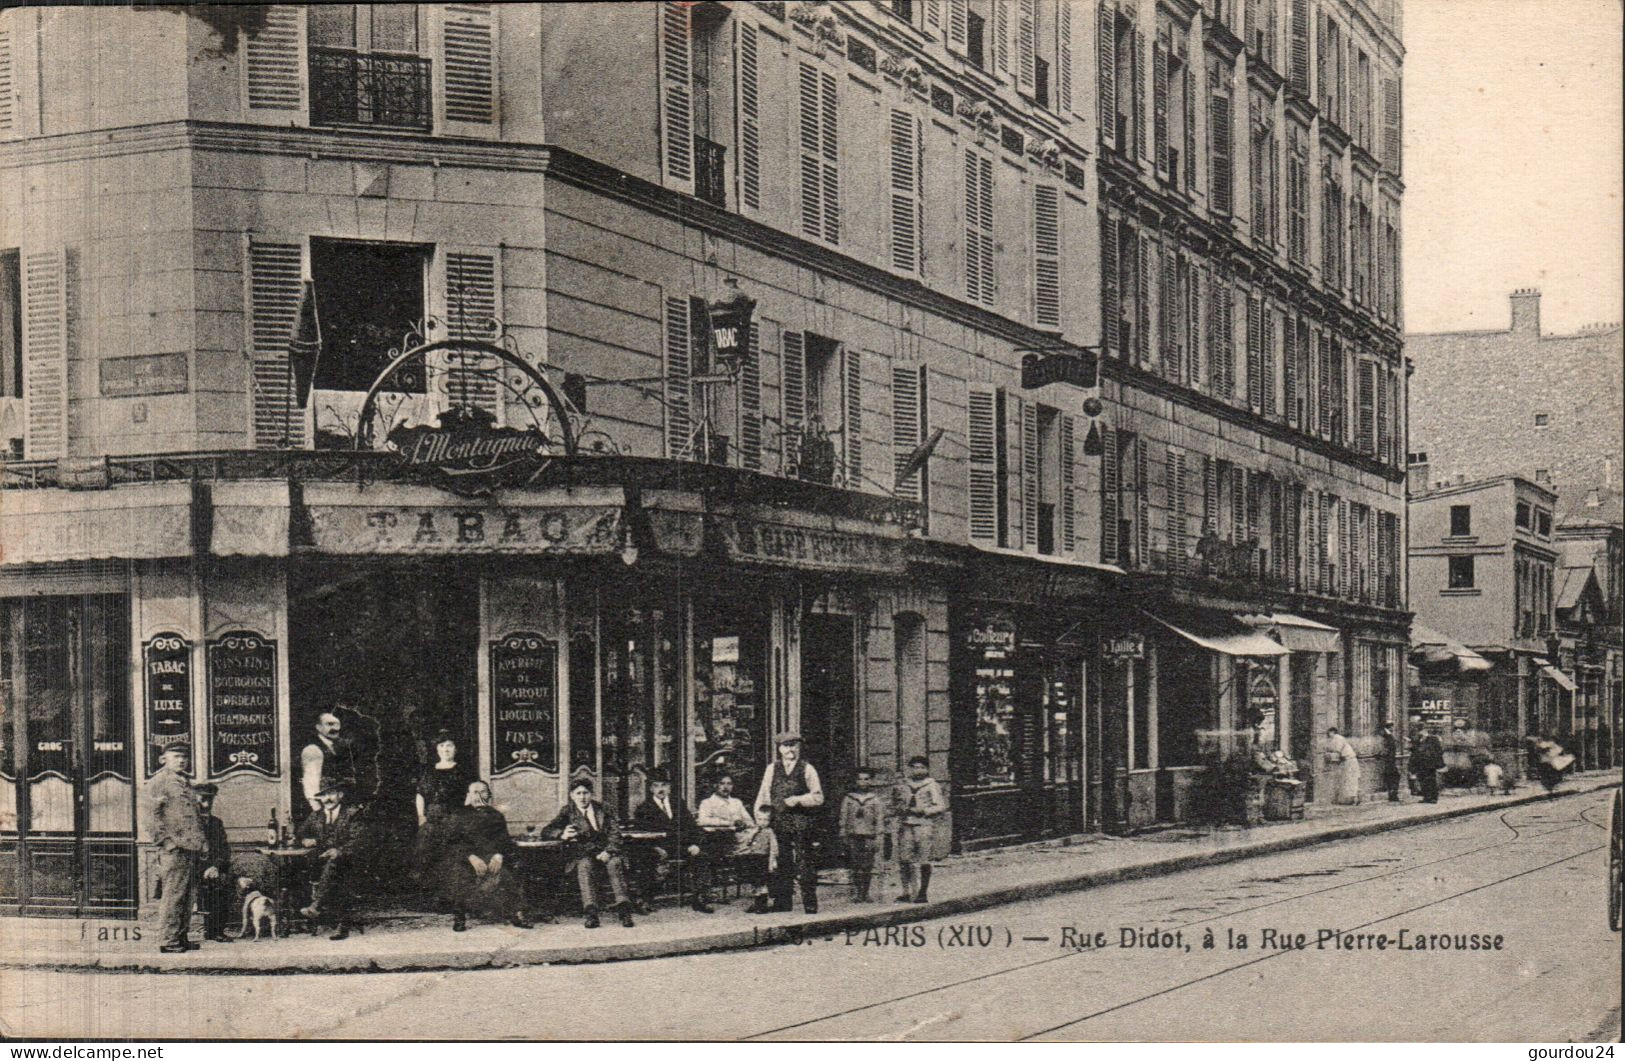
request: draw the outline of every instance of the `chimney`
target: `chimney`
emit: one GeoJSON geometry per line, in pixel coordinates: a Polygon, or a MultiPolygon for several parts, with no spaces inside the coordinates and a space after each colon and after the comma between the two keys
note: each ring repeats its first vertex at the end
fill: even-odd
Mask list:
{"type": "Polygon", "coordinates": [[[1540,333],[1540,304],[1541,294],[1538,288],[1524,288],[1512,292],[1510,296],[1511,314],[1511,331],[1515,333],[1531,333],[1538,337],[1540,333]]]}
{"type": "Polygon", "coordinates": [[[1408,470],[1408,482],[1409,490],[1412,495],[1418,495],[1427,492],[1430,467],[1426,460],[1410,463],[1408,470]]]}

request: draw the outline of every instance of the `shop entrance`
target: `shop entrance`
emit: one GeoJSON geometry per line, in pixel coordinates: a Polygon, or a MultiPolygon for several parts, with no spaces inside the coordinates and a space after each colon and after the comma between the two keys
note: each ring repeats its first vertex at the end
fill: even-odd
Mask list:
{"type": "Polygon", "coordinates": [[[405,879],[401,869],[416,828],[415,792],[419,773],[432,760],[434,735],[446,729],[457,742],[458,760],[478,769],[477,684],[480,620],[477,576],[466,568],[454,571],[432,565],[358,570],[356,563],[303,565],[290,576],[289,603],[292,804],[296,821],[308,811],[300,754],[314,739],[314,726],[322,713],[334,713],[353,748],[357,791],[351,801],[365,803],[377,849],[380,880],[405,879]]]}
{"type": "Polygon", "coordinates": [[[0,908],[36,915],[129,917],[135,914],[134,773],[129,694],[129,597],[120,594],[80,596],[44,596],[0,601],[0,852],[0,908]]]}
{"type": "Polygon", "coordinates": [[[856,721],[855,622],[853,616],[828,613],[808,613],[803,618],[801,632],[801,687],[800,728],[807,760],[818,770],[825,797],[825,812],[821,820],[832,826],[858,761],[856,721]]]}

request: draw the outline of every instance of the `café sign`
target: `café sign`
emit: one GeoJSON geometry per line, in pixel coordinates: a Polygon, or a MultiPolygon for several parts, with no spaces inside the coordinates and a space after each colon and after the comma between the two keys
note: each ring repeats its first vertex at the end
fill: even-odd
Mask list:
{"type": "Polygon", "coordinates": [[[807,570],[888,573],[900,573],[905,568],[900,540],[825,528],[813,528],[766,522],[743,517],[720,517],[716,523],[723,550],[731,559],[807,570]]]}

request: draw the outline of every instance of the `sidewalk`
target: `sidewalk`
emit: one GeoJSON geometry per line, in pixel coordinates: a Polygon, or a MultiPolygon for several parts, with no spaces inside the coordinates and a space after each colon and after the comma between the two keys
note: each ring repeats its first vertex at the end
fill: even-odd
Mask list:
{"type": "MultiPolygon", "coordinates": [[[[184,955],[159,954],[152,925],[137,922],[36,918],[0,918],[0,967],[206,973],[370,972],[484,968],[615,961],[748,947],[926,919],[1130,879],[1159,875],[1540,801],[1546,796],[1537,786],[1525,785],[1510,797],[1447,791],[1439,804],[1375,802],[1352,807],[1311,807],[1307,820],[1248,828],[1176,828],[1125,838],[1092,835],[951,857],[938,865],[932,883],[932,902],[926,905],[890,904],[896,878],[889,874],[876,891],[884,901],[869,905],[851,903],[843,875],[826,872],[819,915],[790,913],[749,916],[738,899],[706,916],[684,908],[663,907],[628,930],[609,918],[601,929],[587,931],[576,918],[526,931],[500,924],[473,923],[466,933],[452,934],[448,916],[412,915],[368,923],[367,932],[342,942],[302,935],[271,941],[208,945],[184,955]],[[142,931],[141,941],[99,941],[100,929],[112,934],[136,928],[142,931]]],[[[1568,779],[1558,796],[1585,793],[1618,786],[1618,774],[1599,772],[1568,779]]]]}

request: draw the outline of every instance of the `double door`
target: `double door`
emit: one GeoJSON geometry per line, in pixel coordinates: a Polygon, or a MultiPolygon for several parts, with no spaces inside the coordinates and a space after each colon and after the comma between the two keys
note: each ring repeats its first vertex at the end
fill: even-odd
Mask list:
{"type": "Polygon", "coordinates": [[[133,916],[136,908],[134,751],[129,697],[128,596],[120,594],[7,598],[0,602],[0,840],[0,907],[9,912],[67,916],[133,916]]]}

